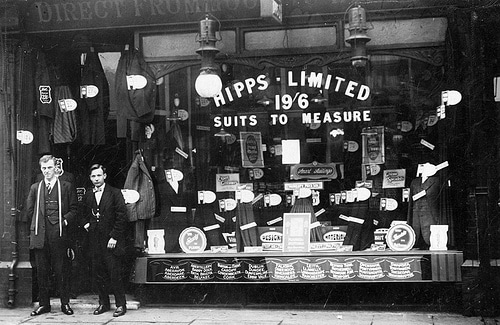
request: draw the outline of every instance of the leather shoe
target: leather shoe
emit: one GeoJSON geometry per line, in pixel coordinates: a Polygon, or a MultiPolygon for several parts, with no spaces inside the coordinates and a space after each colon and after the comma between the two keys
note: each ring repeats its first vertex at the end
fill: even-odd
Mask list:
{"type": "Polygon", "coordinates": [[[96,315],[98,315],[108,311],[110,310],[110,306],[106,305],[100,305],[94,310],[93,314],[96,315]]]}
{"type": "Polygon", "coordinates": [[[61,306],[61,310],[64,314],[69,315],[73,315],[74,313],[72,309],[69,304],[62,304],[61,306]]]}
{"type": "Polygon", "coordinates": [[[33,316],[37,316],[42,314],[47,313],[51,311],[51,307],[49,306],[40,306],[33,311],[32,311],[30,315],[33,316]]]}
{"type": "Polygon", "coordinates": [[[118,306],[113,314],[113,317],[117,317],[122,316],[126,313],[126,306],[118,306]]]}

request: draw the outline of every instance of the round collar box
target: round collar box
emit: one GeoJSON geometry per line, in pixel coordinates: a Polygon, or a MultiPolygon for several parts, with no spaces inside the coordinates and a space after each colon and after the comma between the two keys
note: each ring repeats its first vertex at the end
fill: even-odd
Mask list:
{"type": "Polygon", "coordinates": [[[206,248],[207,244],[207,240],[205,234],[201,229],[194,227],[190,227],[185,229],[180,233],[179,238],[179,243],[181,248],[183,252],[188,253],[198,253],[203,252],[206,248]]]}
{"type": "Polygon", "coordinates": [[[388,231],[386,237],[386,241],[387,245],[391,250],[396,251],[408,251],[412,249],[415,244],[416,236],[414,231],[412,227],[407,224],[396,224],[391,227],[388,231]]]}

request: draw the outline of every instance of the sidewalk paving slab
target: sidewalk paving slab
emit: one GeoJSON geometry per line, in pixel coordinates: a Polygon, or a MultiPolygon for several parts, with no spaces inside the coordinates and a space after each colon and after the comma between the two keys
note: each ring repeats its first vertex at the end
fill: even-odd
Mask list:
{"type": "Polygon", "coordinates": [[[0,324],[11,325],[49,325],[68,324],[99,325],[145,325],[149,324],[190,325],[317,325],[429,325],[474,325],[499,324],[498,319],[493,318],[484,320],[480,317],[465,317],[459,314],[445,313],[403,312],[356,311],[273,309],[213,308],[194,307],[190,308],[162,307],[145,307],[129,310],[125,316],[114,318],[111,311],[97,316],[92,314],[94,307],[90,308],[85,305],[74,305],[75,314],[70,316],[64,315],[56,304],[50,313],[34,317],[30,316],[31,308],[6,309],[0,309],[0,324]]]}

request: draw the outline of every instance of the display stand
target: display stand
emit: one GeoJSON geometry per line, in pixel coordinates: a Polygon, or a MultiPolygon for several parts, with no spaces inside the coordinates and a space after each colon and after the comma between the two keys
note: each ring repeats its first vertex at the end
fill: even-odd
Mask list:
{"type": "Polygon", "coordinates": [[[272,252],[246,253],[205,253],[183,254],[179,253],[140,257],[136,259],[135,270],[131,282],[141,284],[209,283],[319,283],[402,282],[461,282],[461,266],[463,262],[463,253],[459,251],[429,251],[413,250],[404,252],[386,251],[382,252],[370,251],[332,253],[331,252],[294,253],[272,252]]]}

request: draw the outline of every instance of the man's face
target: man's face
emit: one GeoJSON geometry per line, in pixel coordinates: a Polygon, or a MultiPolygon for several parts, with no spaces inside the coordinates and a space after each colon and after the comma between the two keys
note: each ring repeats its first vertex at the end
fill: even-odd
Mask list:
{"type": "Polygon", "coordinates": [[[40,164],[41,170],[42,173],[45,179],[51,181],[55,176],[55,164],[54,160],[51,159],[47,161],[40,164]]]}
{"type": "Polygon", "coordinates": [[[94,186],[99,187],[103,185],[107,175],[105,174],[101,168],[99,168],[91,171],[90,178],[94,186]]]}

